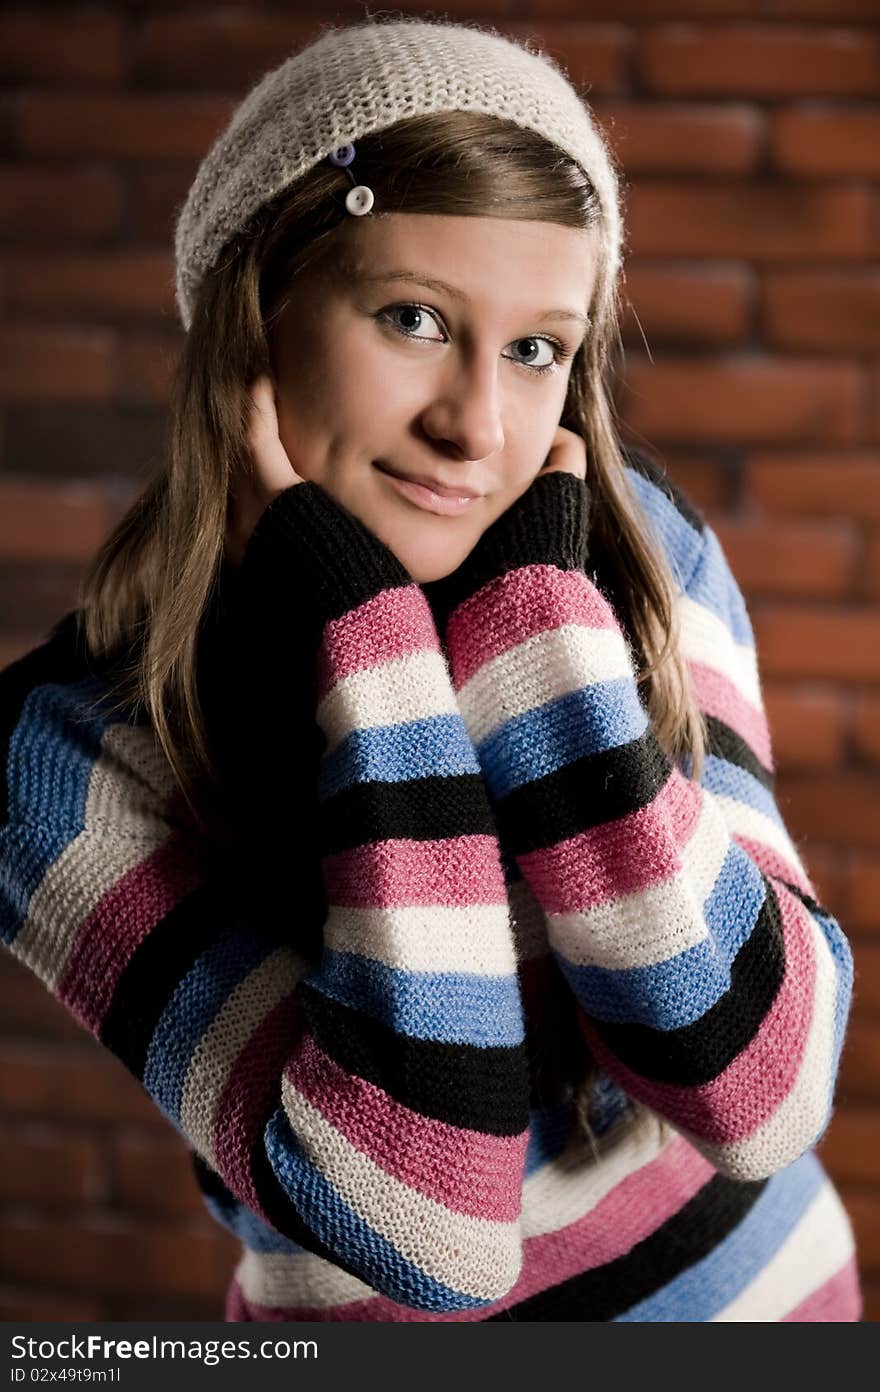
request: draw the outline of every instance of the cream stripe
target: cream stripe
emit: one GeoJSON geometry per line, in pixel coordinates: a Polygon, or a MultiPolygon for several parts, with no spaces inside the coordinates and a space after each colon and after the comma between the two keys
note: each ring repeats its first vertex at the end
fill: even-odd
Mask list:
{"type": "Polygon", "coordinates": [[[554,946],[572,965],[619,969],[651,966],[670,960],[709,937],[704,910],[731,845],[727,829],[710,801],[704,798],[695,828],[680,852],[681,868],[672,878],[642,891],[624,895],[576,914],[553,915],[548,918],[548,933],[554,946]]]}
{"type": "Polygon", "coordinates": [[[151,728],[114,724],[106,730],[102,739],[100,753],[90,776],[84,824],[95,827],[105,825],[119,835],[150,836],[167,826],[166,813],[167,805],[177,786],[173,772],[151,728]]]}
{"type": "Polygon", "coordinates": [[[719,1146],[711,1146],[691,1138],[723,1173],[737,1179],[749,1180],[763,1178],[784,1168],[815,1142],[826,1116],[832,1077],[837,979],[836,966],[823,934],[806,909],[801,910],[809,919],[816,961],[816,976],[811,1020],[800,1068],[791,1091],[764,1125],[750,1136],[740,1141],[719,1146]]]}
{"type": "Polygon", "coordinates": [[[756,651],[754,647],[737,643],[731,632],[721,619],[704,606],[685,595],[679,595],[678,612],[680,624],[680,649],[686,658],[711,667],[726,677],[749,704],[761,711],[762,704],[756,651]]]}
{"type": "Polygon", "coordinates": [[[478,744],[507,721],[597,682],[633,676],[632,664],[623,636],[619,631],[590,628],[584,625],[568,624],[538,634],[503,652],[483,665],[458,692],[458,705],[464,715],[473,743],[478,744]]]}
{"type": "Polygon", "coordinates": [[[235,1276],[247,1300],[270,1307],[312,1307],[320,1309],[376,1297],[377,1292],[361,1280],[313,1253],[260,1253],[246,1249],[235,1271],[235,1276]]]}
{"type": "Polygon", "coordinates": [[[189,1064],[181,1095],[181,1127],[195,1147],[210,1164],[214,1165],[213,1132],[218,1101],[241,1052],[262,1022],[283,998],[291,993],[308,968],[310,964],[287,947],[280,947],[255,968],[236,986],[201,1037],[189,1064]]]}
{"type": "Polygon", "coordinates": [[[762,844],[775,851],[788,861],[809,881],[804,867],[794,844],[786,829],[766,814],[733,798],[704,790],[709,797],[717,804],[731,835],[739,835],[762,844]]]}
{"type": "Polygon", "coordinates": [[[327,738],[326,756],[353,731],[400,725],[406,722],[443,715],[460,715],[445,660],[441,652],[423,651],[342,677],[319,703],[316,712],[317,721],[327,738]]]}
{"type": "Polygon", "coordinates": [[[634,1116],[626,1114],[616,1127],[598,1140],[599,1159],[594,1160],[587,1141],[575,1133],[563,1153],[529,1176],[524,1182],[521,1226],[524,1239],[558,1231],[580,1220],[597,1206],[618,1184],[654,1159],[671,1144],[680,1139],[666,1121],[642,1108],[634,1116]]]}
{"type": "Polygon", "coordinates": [[[713,1322],[775,1322],[781,1319],[840,1270],[852,1258],[854,1243],[850,1222],[832,1185],[827,1180],[784,1243],[750,1284],[729,1304],[713,1318],[713,1322]]]}
{"type": "Polygon", "coordinates": [[[332,906],[324,930],[324,941],[331,950],[352,953],[406,972],[461,972],[484,976],[509,976],[517,970],[508,906],[504,904],[441,905],[417,905],[388,909],[364,909],[332,906]]]}
{"type": "MultiPolygon", "coordinates": [[[[396,1179],[348,1141],[285,1077],[282,1082],[282,1100],[299,1147],[354,1213],[404,1257],[437,1282],[481,1299],[494,1299],[511,1288],[520,1272],[522,1256],[518,1222],[500,1223],[458,1213],[396,1179]]],[[[301,1206],[301,1195],[291,1196],[296,1207],[301,1206]]]]}

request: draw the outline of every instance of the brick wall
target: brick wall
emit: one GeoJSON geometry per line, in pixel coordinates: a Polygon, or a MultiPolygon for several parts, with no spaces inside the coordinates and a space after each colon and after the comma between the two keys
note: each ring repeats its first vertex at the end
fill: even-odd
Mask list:
{"type": "MultiPolygon", "coordinates": [[[[880,274],[875,263],[880,244],[880,48],[875,0],[482,0],[451,0],[445,12],[539,35],[591,89],[629,179],[628,365],[621,403],[632,436],[648,440],[715,525],[750,601],[777,754],[781,805],[827,903],[852,935],[858,985],[835,1114],[823,1151],[856,1223],[870,1319],[880,1315],[880,827],[877,798],[880,757],[880,274]]],[[[248,86],[329,16],[356,17],[362,6],[296,6],[152,3],[13,5],[0,16],[0,235],[3,241],[0,301],[0,665],[26,651],[73,602],[78,571],[158,456],[169,372],[180,342],[173,300],[171,222],[200,157],[248,86]]],[[[35,980],[0,956],[0,1124],[5,1175],[0,1194],[0,1318],[218,1317],[236,1246],[204,1213],[180,1143],[132,1078],[74,1026],[35,980]]]]}

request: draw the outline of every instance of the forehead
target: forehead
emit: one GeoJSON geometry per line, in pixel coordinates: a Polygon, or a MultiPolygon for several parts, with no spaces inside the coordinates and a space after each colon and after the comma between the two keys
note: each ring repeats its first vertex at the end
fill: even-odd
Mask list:
{"type": "Polygon", "coordinates": [[[536,221],[412,214],[392,214],[352,220],[344,226],[338,268],[351,278],[360,280],[403,269],[440,280],[459,291],[462,299],[477,305],[541,310],[566,308],[583,313],[589,304],[596,276],[598,244],[595,232],[536,221]]]}

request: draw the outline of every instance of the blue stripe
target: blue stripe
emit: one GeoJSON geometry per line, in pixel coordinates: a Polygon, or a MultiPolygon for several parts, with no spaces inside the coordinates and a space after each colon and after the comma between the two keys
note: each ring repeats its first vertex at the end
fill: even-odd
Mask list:
{"type": "Polygon", "coordinates": [[[362,1280],[393,1300],[417,1309],[450,1311],[475,1309],[492,1302],[457,1291],[433,1279],[358,1216],[307,1157],[292,1132],[283,1110],[279,1107],[266,1127],[267,1150],[271,1166],[294,1206],[322,1243],[352,1265],[356,1255],[356,1266],[362,1280]]]}
{"type": "Polygon", "coordinates": [[[716,534],[707,526],[705,534],[705,549],[696,570],[689,583],[687,591],[689,597],[715,615],[723,622],[738,644],[753,648],[755,644],[754,634],[743,597],[716,534]]]}
{"type": "Polygon", "coordinates": [[[227,1202],[202,1191],[203,1203],[214,1219],[239,1239],[248,1249],[260,1253],[279,1253],[288,1255],[303,1254],[307,1250],[299,1244],[275,1230],[239,1201],[231,1197],[227,1202]]]}
{"type": "Polygon", "coordinates": [[[674,577],[680,590],[692,574],[703,545],[703,536],[691,525],[674,504],[658,486],[631,466],[627,466],[626,475],[664,550],[674,577]]]}
{"type": "Polygon", "coordinates": [[[7,824],[0,828],[0,939],[8,946],[14,942],[26,920],[31,899],[51,865],[59,858],[74,835],[63,830],[56,831],[28,826],[7,824]]]}
{"type": "Polygon", "coordinates": [[[10,802],[9,817],[39,825],[65,826],[72,829],[71,836],[83,828],[90,776],[100,751],[102,737],[112,720],[92,707],[104,691],[102,684],[93,679],[68,685],[48,684],[33,688],[28,694],[19,720],[10,738],[7,759],[7,772],[10,802]]]}
{"type": "Polygon", "coordinates": [[[733,1231],[706,1257],[616,1318],[616,1322],[707,1322],[725,1308],[758,1276],[796,1227],[825,1181],[824,1171],[813,1153],[807,1152],[791,1165],[771,1177],[757,1201],[733,1231]]]}
{"type": "Polygon", "coordinates": [[[627,676],[604,682],[597,682],[507,720],[478,745],[477,753],[483,774],[493,795],[499,800],[521,786],[553,773],[579,759],[621,746],[640,737],[648,725],[648,716],[640,700],[635,681],[627,676]]]}
{"type": "Polygon", "coordinates": [[[487,1047],[520,1045],[525,1035],[521,1000],[516,974],[497,977],[457,972],[415,972],[391,967],[358,954],[325,949],[321,962],[304,980],[325,995],[378,1020],[397,1033],[414,1038],[487,1047]]]}
{"type": "Polygon", "coordinates": [[[399,782],[435,776],[442,777],[479,773],[479,765],[461,715],[449,714],[392,725],[354,731],[330,754],[322,760],[319,781],[320,800],[325,800],[358,783],[379,782],[399,782]]]}
{"type": "Polygon", "coordinates": [[[707,754],[700,783],[709,791],[723,797],[731,798],[765,815],[784,829],[784,823],[771,791],[747,770],[719,756],[707,754]]]}
{"type": "Polygon", "coordinates": [[[753,931],[766,895],[763,876],[736,845],[730,847],[712,892],[704,907],[708,937],[666,961],[647,966],[615,969],[589,965],[575,966],[556,953],[561,970],[586,1014],[607,1022],[640,1024],[664,1031],[679,1029],[701,1018],[730,988],[730,970],[732,962],[753,931]]]}
{"type": "Polygon", "coordinates": [[[160,1017],[149,1046],[143,1078],[143,1085],[169,1120],[179,1129],[182,1092],[190,1063],[202,1036],[239,983],[274,950],[277,945],[267,942],[254,933],[243,932],[240,923],[234,922],[199,958],[177,985],[160,1017]]]}

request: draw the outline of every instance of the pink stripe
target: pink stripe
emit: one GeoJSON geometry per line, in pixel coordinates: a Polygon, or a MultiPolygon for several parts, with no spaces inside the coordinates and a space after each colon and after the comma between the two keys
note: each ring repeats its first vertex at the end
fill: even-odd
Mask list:
{"type": "Polygon", "coordinates": [[[682,873],[681,852],[698,824],[704,796],[700,786],[685,778],[679,769],[673,767],[651,804],[617,819],[598,825],[552,846],[522,855],[517,859],[523,874],[548,915],[579,912],[671,880],[682,873]]]}
{"type": "Polygon", "coordinates": [[[860,1322],[863,1312],[863,1305],[856,1260],[854,1255],[839,1271],[792,1310],[779,1322],[860,1322]]]}
{"type": "Polygon", "coordinates": [[[93,1033],[97,1033],[113,998],[119,979],[137,948],[169,913],[205,879],[206,869],[182,841],[175,838],[165,843],[126,873],[106,892],[83,922],[69,956],[57,993],[59,998],[93,1033]]]}
{"type": "Polygon", "coordinates": [[[569,624],[584,627],[583,644],[589,644],[589,630],[602,629],[620,631],[616,617],[607,601],[584,573],[577,571],[562,572],[551,565],[530,565],[508,572],[486,586],[476,596],[453,613],[447,629],[447,642],[456,689],[460,688],[487,662],[537,634],[569,624]]]}
{"type": "Polygon", "coordinates": [[[290,1057],[296,1039],[302,1028],[301,1015],[295,993],[290,993],[275,1005],[253,1032],[239,1055],[217,1102],[212,1123],[212,1138],[217,1170],[235,1196],[264,1219],[269,1220],[261,1205],[253,1181],[251,1152],[256,1143],[263,1147],[262,1134],[267,1122],[279,1105],[279,1082],[286,1060],[290,1057]]]}
{"type": "Polygon", "coordinates": [[[439,641],[428,601],[420,589],[415,584],[387,589],[327,624],[324,630],[317,663],[318,696],[323,697],[338,681],[355,673],[410,654],[425,651],[440,652],[439,641]]]}
{"type": "Polygon", "coordinates": [[[770,734],[766,715],[749,702],[727,677],[709,665],[690,659],[687,664],[697,705],[704,714],[713,716],[724,722],[744,740],[767,771],[772,774],[774,769],[770,734]]]}
{"type": "Polygon", "coordinates": [[[803,873],[777,850],[749,837],[735,833],[732,839],[738,843],[765,875],[789,881],[818,902],[815,889],[803,873]]]}
{"type": "Polygon", "coordinates": [[[786,961],[784,980],[754,1039],[714,1081],[698,1087],[681,1088],[670,1084],[651,1082],[636,1074],[613,1056],[583,1012],[578,1016],[582,1031],[600,1063],[626,1091],[689,1132],[715,1144],[743,1140],[757,1131],[775,1112],[794,1087],[799,1074],[813,1011],[816,967],[809,915],[803,905],[783,886],[774,886],[780,905],[786,961]]]}
{"type": "Polygon", "coordinates": [[[478,1322],[579,1274],[596,1269],[624,1255],[677,1213],[714,1176],[713,1166],[682,1138],[676,1138],[657,1156],[624,1179],[580,1219],[559,1230],[524,1240],[522,1272],[512,1290],[492,1304],[463,1312],[428,1312],[407,1307],[382,1296],[320,1309],[313,1307],[289,1307],[275,1309],[245,1301],[240,1289],[228,1292],[227,1319],[280,1321],[284,1320],[418,1322],[478,1322]]]}
{"type": "Polygon", "coordinates": [[[514,1137],[496,1136],[452,1126],[407,1108],[378,1087],[341,1069],[311,1038],[306,1038],[285,1073],[294,1085],[337,1131],[391,1176],[453,1211],[496,1222],[512,1223],[519,1215],[524,1162],[529,1130],[514,1137]]]}
{"type": "Polygon", "coordinates": [[[384,908],[421,904],[457,905],[506,903],[507,896],[498,843],[494,837],[474,834],[440,840],[399,840],[375,841],[324,857],[324,878],[328,902],[335,907],[384,908]]]}

